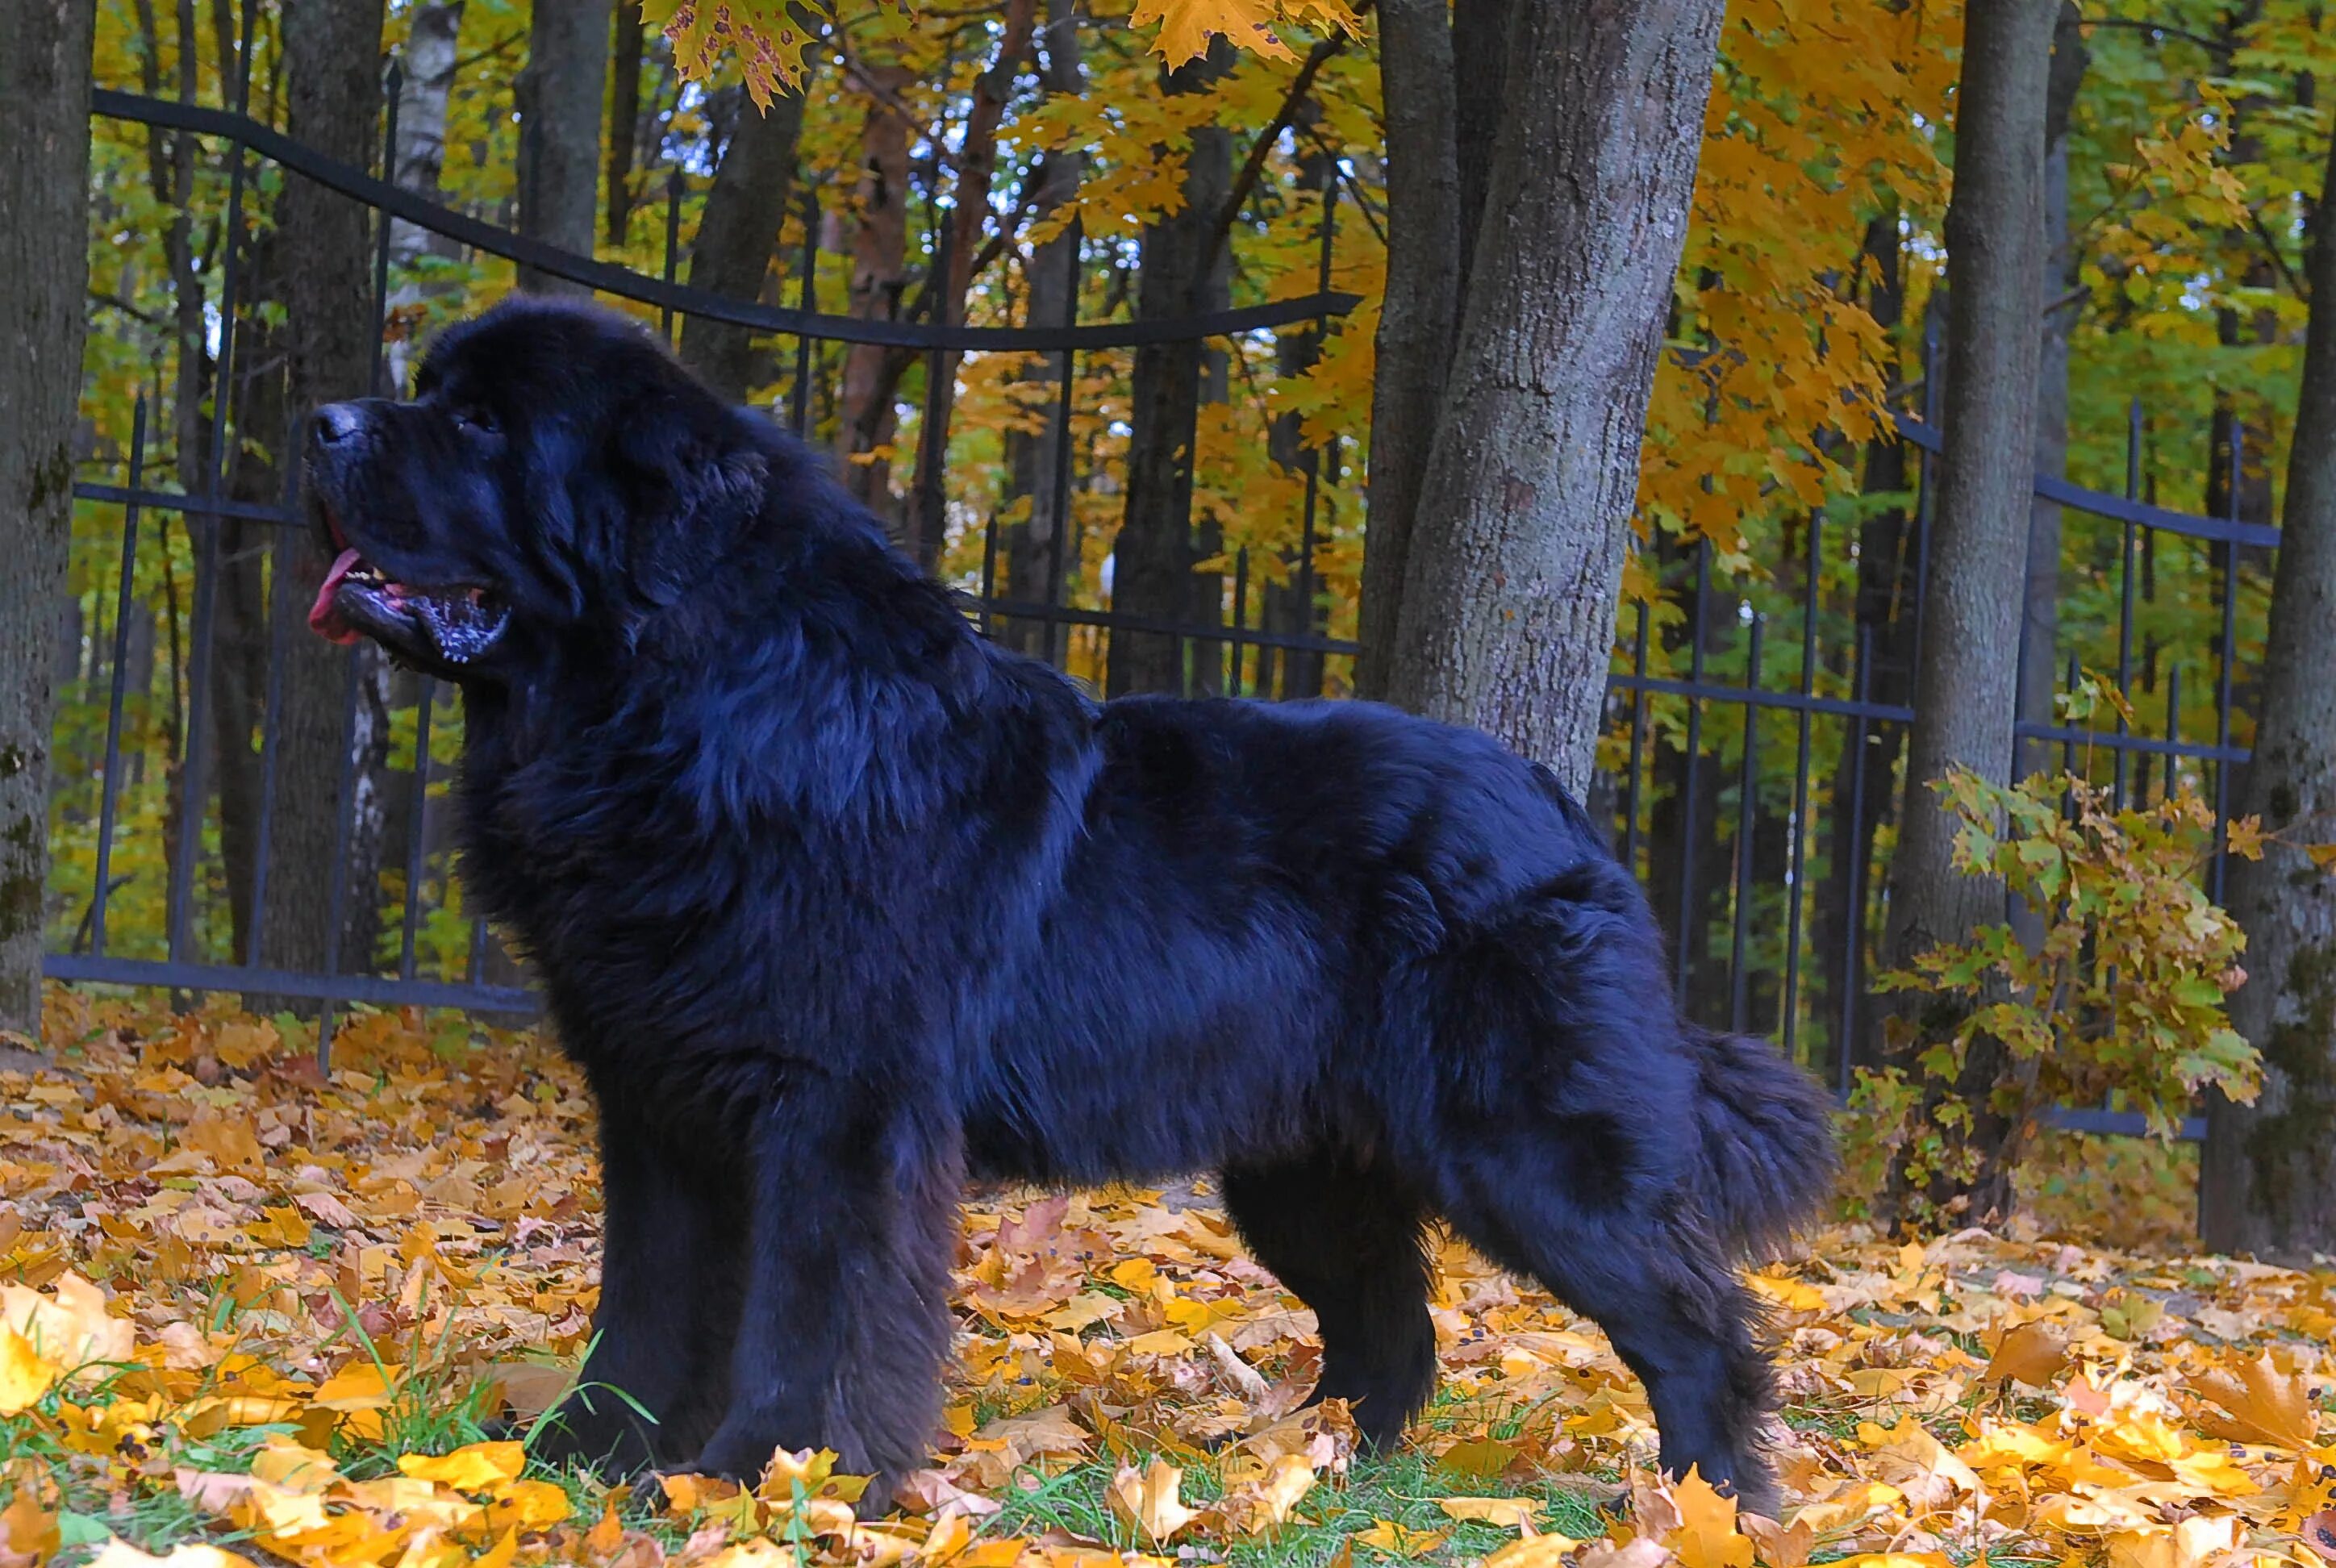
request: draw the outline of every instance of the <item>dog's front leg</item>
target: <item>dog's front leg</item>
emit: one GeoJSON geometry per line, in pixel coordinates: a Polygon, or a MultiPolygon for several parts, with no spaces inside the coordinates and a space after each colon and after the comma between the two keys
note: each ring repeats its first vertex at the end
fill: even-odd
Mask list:
{"type": "Polygon", "coordinates": [[[915,1096],[824,1078],[806,1078],[764,1107],[754,1128],[746,1289],[732,1359],[732,1407],[696,1461],[701,1471],[750,1481],[761,1475],[776,1449],[835,1449],[842,1471],[875,1475],[869,1497],[881,1512],[892,1485],[926,1458],[939,1414],[940,1367],[949,1336],[947,1292],[962,1172],[957,1129],[915,1096]]]}
{"type": "Polygon", "coordinates": [[[704,1148],[675,1149],[653,1120],[640,1115],[631,1094],[620,1087],[599,1092],[605,1223],[600,1293],[590,1351],[575,1391],[531,1434],[530,1447],[553,1464],[580,1463],[612,1475],[634,1473],[655,1462],[689,1457],[728,1404],[729,1351],[741,1287],[734,1238],[742,1227],[744,1197],[715,1155],[704,1148]]]}

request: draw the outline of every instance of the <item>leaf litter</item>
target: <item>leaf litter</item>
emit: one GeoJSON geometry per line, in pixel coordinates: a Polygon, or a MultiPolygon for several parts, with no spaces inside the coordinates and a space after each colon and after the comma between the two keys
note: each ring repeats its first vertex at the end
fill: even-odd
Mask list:
{"type": "Polygon", "coordinates": [[[1862,1227],[1832,1228],[1750,1278],[1774,1320],[1786,1417],[1772,1434],[1785,1501],[1776,1520],[1749,1514],[1698,1476],[1660,1478],[1645,1398],[1594,1327],[1448,1241],[1438,1245],[1435,1316],[1445,1387],[1401,1462],[1358,1456],[1346,1410],[1299,1406],[1319,1362],[1311,1315],[1248,1258],[1201,1184],[1187,1191],[977,1192],[967,1203],[954,1296],[959,1332],[934,1461],[888,1504],[821,1453],[778,1455],[758,1487],[674,1475],[614,1486],[545,1470],[489,1423],[540,1412],[573,1385],[597,1292],[597,1195],[589,1103],[575,1073],[537,1038],[386,1011],[348,1019],[322,1073],[300,1026],[218,1010],[180,1017],[58,991],[51,1002],[52,1057],[0,1076],[0,1568],[56,1562],[211,1568],[282,1562],[333,1568],[523,1564],[1044,1568],[1422,1560],[1502,1568],[1949,1568],[1980,1559],[2149,1568],[2336,1563],[2336,1427],[2326,1415],[2336,1275],[2094,1245],[2027,1223],[1899,1244],[1862,1227]]]}

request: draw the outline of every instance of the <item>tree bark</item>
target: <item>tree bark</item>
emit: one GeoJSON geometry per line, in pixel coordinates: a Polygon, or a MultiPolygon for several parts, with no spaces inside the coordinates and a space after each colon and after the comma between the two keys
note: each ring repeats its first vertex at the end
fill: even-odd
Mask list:
{"type": "Polygon", "coordinates": [[[1458,206],[1455,239],[1458,248],[1455,279],[1455,297],[1465,298],[1477,243],[1483,229],[1491,171],[1502,128],[1508,85],[1506,46],[1517,0],[1453,0],[1449,40],[1444,61],[1454,80],[1454,118],[1458,206]]]}
{"type": "MultiPolygon", "coordinates": [[[[1191,342],[1139,346],[1134,355],[1126,503],[1114,550],[1112,604],[1115,612],[1185,622],[1193,603],[1191,450],[1202,389],[1204,345],[1191,342]]],[[[1136,313],[1141,319],[1181,317],[1201,311],[1225,274],[1213,221],[1228,195],[1231,176],[1231,133],[1219,125],[1202,125],[1192,130],[1182,184],[1185,206],[1144,229],[1136,313]]],[[[1116,628],[1110,638],[1106,694],[1183,691],[1185,652],[1177,635],[1116,628]]],[[[1168,73],[1163,90],[1173,95],[1206,91],[1235,63],[1232,44],[1218,34],[1205,54],[1168,73]]]]}
{"type": "MultiPolygon", "coordinates": [[[[521,234],[588,258],[593,251],[601,143],[602,113],[611,38],[611,0],[541,0],[530,12],[529,58],[514,86],[521,121],[519,151],[519,227],[521,234]]],[[[530,268],[521,268],[518,286],[531,292],[589,294],[589,288],[530,268]]]]}
{"type": "MultiPolygon", "coordinates": [[[[2017,648],[2032,483],[2026,458],[2033,452],[2040,340],[2038,324],[2046,253],[2043,212],[2047,97],[2056,0],[1975,0],[1968,10],[1955,136],[1955,187],[1946,222],[1950,290],[1943,442],[1922,610],[1923,627],[1900,842],[1893,857],[1885,954],[1893,968],[2006,915],[2001,881],[1960,872],[1952,862],[1956,824],[1929,785],[1959,766],[2000,782],[2011,774],[2018,690],[2017,648]]],[[[2001,1209],[2010,1199],[2008,1158],[2023,1129],[1991,1108],[1989,1095],[2004,1064],[2000,1047],[1983,1038],[1974,1042],[1954,1091],[1975,1113],[1968,1141],[1985,1166],[1966,1192],[1973,1219],[2001,1209]]],[[[1931,1007],[1922,1023],[1930,1038],[1952,1025],[1951,1009],[1931,1007]]],[[[1955,1195],[1934,1184],[1934,1202],[1955,1195]]]]}
{"type": "MultiPolygon", "coordinates": [[[[989,216],[989,197],[996,170],[998,131],[1031,38],[1036,0],[1006,0],[998,54],[994,64],[978,80],[961,142],[947,242],[942,253],[947,264],[929,316],[938,326],[961,324],[983,229],[989,216]]],[[[947,515],[945,475],[959,355],[943,353],[928,356],[929,383],[923,414],[930,425],[921,438],[911,536],[918,560],[929,572],[937,570],[945,543],[947,515]]]]}
{"type": "Polygon", "coordinates": [[[0,145],[9,149],[0,169],[0,310],[7,332],[0,359],[0,557],[10,564],[0,575],[0,1027],[39,1038],[44,900],[49,861],[47,801],[54,696],[52,648],[57,603],[65,591],[87,275],[87,215],[93,11],[80,0],[0,0],[0,145]]]}
{"type": "Polygon", "coordinates": [[[1511,76],[1446,392],[1413,525],[1390,671],[1389,696],[1419,713],[1481,727],[1547,765],[1576,795],[1586,793],[1612,646],[1616,604],[1648,398],[1684,236],[1722,12],[1718,0],[1517,0],[1505,52],[1511,76]]]}
{"type": "MultiPolygon", "coordinates": [[[[1381,0],[1378,9],[1380,65],[1386,134],[1388,256],[1377,334],[1368,473],[1368,507],[1355,678],[1358,696],[1385,699],[1414,522],[1444,394],[1459,308],[1463,236],[1453,33],[1444,0],[1381,0]]],[[[1488,0],[1462,0],[1480,13],[1488,0]]]]}
{"type": "Polygon", "coordinates": [[[2291,1261],[2336,1251],[2336,886],[2303,847],[2336,840],[2336,239],[2326,219],[2336,190],[2336,137],[2332,137],[2310,258],[2311,310],[2271,604],[2259,724],[2241,811],[2259,814],[2273,838],[2259,862],[2233,858],[2227,878],[2228,907],[2247,934],[2247,980],[2230,998],[2231,1022],[2263,1056],[2263,1093],[2251,1107],[2214,1097],[2201,1167],[2200,1229],[2209,1248],[2291,1261]]]}
{"type": "Polygon", "coordinates": [[[638,0],[617,0],[611,51],[608,133],[607,139],[605,186],[605,236],[611,248],[622,248],[627,240],[630,213],[637,199],[632,181],[638,150],[637,123],[640,108],[640,76],[647,46],[644,14],[638,0]]]}
{"type": "MultiPolygon", "coordinates": [[[[2069,228],[2069,116],[2089,60],[2073,0],[2062,0],[2055,30],[2049,82],[2042,200],[2047,307],[2042,314],[2033,463],[2037,473],[2065,477],[2068,441],[2069,342],[2080,306],[2064,297],[2078,281],[2069,228]]],[[[2020,636],[2020,718],[2033,724],[2052,724],[2059,674],[2057,639],[2061,589],[2061,517],[2059,505],[2039,495],[2031,495],[2020,636]]],[[[2052,767],[2059,749],[2048,742],[2033,741],[2021,747],[2014,774],[2023,777],[2052,767]]],[[[2020,911],[2024,938],[2040,941],[2041,925],[2020,911]]]]}
{"type": "MultiPolygon", "coordinates": [[[[283,638],[277,803],[269,835],[270,871],[264,909],[270,965],[310,970],[365,965],[378,922],[376,891],[382,818],[379,778],[386,755],[386,666],[368,644],[345,657],[359,660],[355,730],[344,730],[349,673],[342,652],[311,636],[283,638]],[[357,781],[346,853],[340,864],[346,906],[337,931],[330,915],[344,765],[354,756],[357,781]]],[[[298,237],[298,263],[282,268],[289,408],[297,411],[369,393],[375,330],[367,209],[312,181],[288,178],[277,203],[278,232],[298,237]]],[[[383,13],[381,0],[288,0],[283,23],[288,133],[326,155],[364,169],[375,162],[383,13]]],[[[286,536],[278,568],[291,572],[290,601],[306,606],[322,580],[326,564],[307,529],[286,536]]]]}
{"type": "MultiPolygon", "coordinates": [[[[779,94],[766,111],[744,103],[708,193],[690,259],[688,281],[692,287],[747,302],[760,294],[779,239],[790,197],[804,101],[800,93],[779,94]]],[[[752,330],[693,316],[685,319],[678,352],[684,363],[732,402],[745,402],[754,378],[752,330]]]]}
{"type": "MultiPolygon", "coordinates": [[[[861,132],[861,179],[856,195],[851,311],[864,319],[897,319],[904,293],[911,127],[884,102],[913,77],[906,68],[893,65],[861,68],[871,94],[861,132]]],[[[852,345],[844,357],[838,420],[838,458],[846,483],[856,498],[891,523],[897,523],[890,481],[890,461],[867,455],[890,446],[897,426],[884,346],[852,345]]]]}

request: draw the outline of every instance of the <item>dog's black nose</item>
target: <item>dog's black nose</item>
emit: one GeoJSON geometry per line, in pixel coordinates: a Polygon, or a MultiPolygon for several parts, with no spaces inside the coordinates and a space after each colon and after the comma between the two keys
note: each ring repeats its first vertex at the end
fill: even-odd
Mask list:
{"type": "Polygon", "coordinates": [[[356,405],[349,404],[326,404],[318,409],[312,421],[311,439],[317,445],[331,445],[352,439],[362,429],[363,416],[356,405]]]}

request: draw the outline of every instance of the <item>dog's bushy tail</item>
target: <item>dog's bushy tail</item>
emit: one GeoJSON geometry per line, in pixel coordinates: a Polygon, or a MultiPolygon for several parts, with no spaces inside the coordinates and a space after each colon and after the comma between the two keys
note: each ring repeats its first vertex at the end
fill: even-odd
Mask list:
{"type": "Polygon", "coordinates": [[[1830,1193],[1837,1164],[1831,1099],[1815,1081],[1765,1041],[1688,1027],[1686,1038],[1699,1065],[1696,1100],[1698,1154],[1694,1174],[1700,1206],[1708,1222],[1728,1244],[1747,1254],[1765,1253],[1783,1242],[1793,1230],[1814,1216],[1830,1193]]]}

